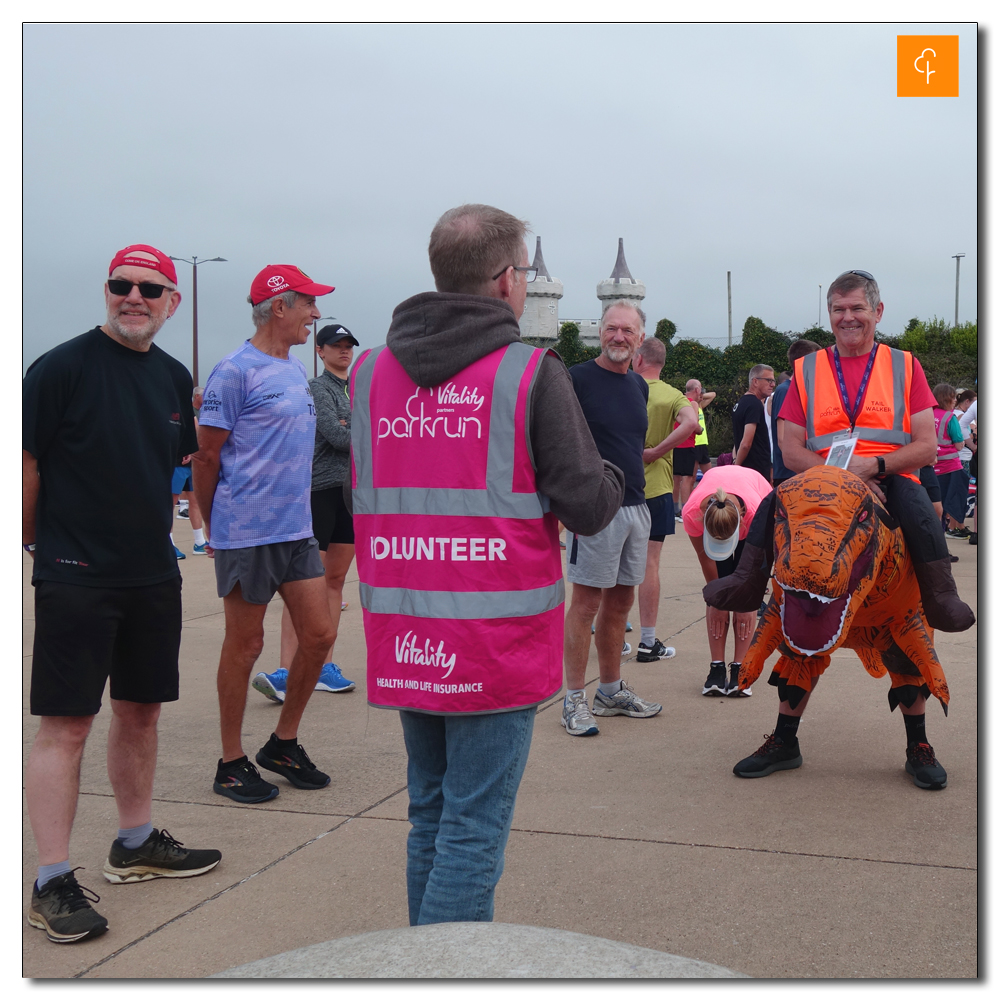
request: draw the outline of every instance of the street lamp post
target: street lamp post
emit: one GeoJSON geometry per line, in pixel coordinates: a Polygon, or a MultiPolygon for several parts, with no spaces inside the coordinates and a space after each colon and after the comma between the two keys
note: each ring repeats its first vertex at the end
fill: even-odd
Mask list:
{"type": "Polygon", "coordinates": [[[320,319],[314,320],[313,327],[314,338],[313,341],[313,349],[314,377],[316,377],[318,373],[317,354],[316,355],[317,345],[316,341],[319,322],[336,321],[336,317],[321,317],[320,319]]]}
{"type": "Polygon", "coordinates": [[[822,284],[819,284],[817,322],[816,327],[820,329],[822,318],[822,284]]]}
{"type": "Polygon", "coordinates": [[[959,299],[959,277],[960,261],[966,254],[957,254],[952,256],[956,261],[956,279],[955,302],[955,316],[954,325],[957,329],[958,323],[959,299]]]}
{"type": "Polygon", "coordinates": [[[199,386],[198,359],[198,311],[197,288],[197,265],[209,262],[226,262],[225,258],[218,257],[205,260],[201,260],[195,255],[190,260],[183,258],[171,256],[171,260],[185,262],[191,264],[193,273],[192,284],[192,305],[193,315],[192,336],[193,340],[192,375],[195,386],[199,386]]]}

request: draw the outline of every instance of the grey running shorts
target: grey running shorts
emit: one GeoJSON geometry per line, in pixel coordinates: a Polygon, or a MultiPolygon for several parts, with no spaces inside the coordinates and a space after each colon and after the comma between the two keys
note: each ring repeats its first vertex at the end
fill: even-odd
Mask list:
{"type": "Polygon", "coordinates": [[[282,584],[325,576],[316,538],[310,538],[243,548],[214,550],[214,558],[218,597],[226,597],[239,583],[244,601],[253,604],[268,604],[282,584]]]}
{"type": "Polygon", "coordinates": [[[644,578],[650,529],[650,514],[648,505],[644,502],[636,505],[623,506],[608,526],[594,536],[573,535],[568,547],[567,562],[567,579],[571,582],[604,589],[618,584],[634,586],[642,583],[644,578]]]}

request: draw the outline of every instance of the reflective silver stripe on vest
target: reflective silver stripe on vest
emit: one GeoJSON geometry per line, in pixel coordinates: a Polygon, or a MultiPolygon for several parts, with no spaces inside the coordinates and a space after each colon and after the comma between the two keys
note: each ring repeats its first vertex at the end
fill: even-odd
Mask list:
{"type": "Polygon", "coordinates": [[[528,345],[516,342],[508,345],[498,368],[494,382],[488,446],[486,488],[482,490],[407,487],[374,489],[373,483],[370,402],[370,389],[375,362],[385,345],[373,350],[356,375],[352,415],[352,447],[357,475],[357,485],[353,492],[354,514],[418,514],[481,517],[492,516],[516,519],[536,519],[549,510],[548,500],[536,493],[512,493],[515,447],[515,411],[519,384],[534,350],[528,345]]]}
{"type": "Polygon", "coordinates": [[[945,412],[939,423],[937,441],[939,448],[945,448],[951,445],[957,452],[958,448],[948,435],[947,429],[955,410],[945,412]]]}
{"type": "MultiPolygon", "coordinates": [[[[903,431],[906,402],[905,390],[905,370],[906,360],[904,352],[888,347],[891,353],[893,398],[893,429],[854,427],[858,439],[901,446],[911,443],[911,435],[903,431]]],[[[815,400],[816,368],[818,355],[826,352],[815,352],[802,358],[803,383],[806,396],[806,447],[815,453],[829,448],[844,431],[816,436],[814,414],[815,400]]],[[[880,350],[886,345],[878,345],[880,350]]]]}
{"type": "Polygon", "coordinates": [[[563,603],[565,594],[564,583],[561,579],[554,584],[540,588],[518,591],[460,592],[432,591],[418,591],[405,588],[381,588],[362,583],[359,587],[362,606],[371,612],[379,614],[398,614],[431,619],[471,620],[534,616],[557,608],[563,603]]]}

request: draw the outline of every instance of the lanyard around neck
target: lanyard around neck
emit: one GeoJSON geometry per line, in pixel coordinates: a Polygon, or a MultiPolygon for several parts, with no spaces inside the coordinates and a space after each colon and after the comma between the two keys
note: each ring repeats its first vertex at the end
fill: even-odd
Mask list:
{"type": "Polygon", "coordinates": [[[839,352],[835,345],[833,350],[834,364],[842,403],[846,414],[848,415],[852,431],[865,394],[878,348],[878,344],[874,344],[870,353],[853,407],[850,405],[839,352]]]}

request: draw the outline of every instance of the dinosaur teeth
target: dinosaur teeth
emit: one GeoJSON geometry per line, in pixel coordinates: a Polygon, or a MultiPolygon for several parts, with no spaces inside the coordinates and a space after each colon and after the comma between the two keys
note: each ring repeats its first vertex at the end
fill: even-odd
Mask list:
{"type": "Polygon", "coordinates": [[[840,598],[828,597],[810,592],[807,591],[808,596],[813,599],[825,604],[833,603],[840,598]]]}

